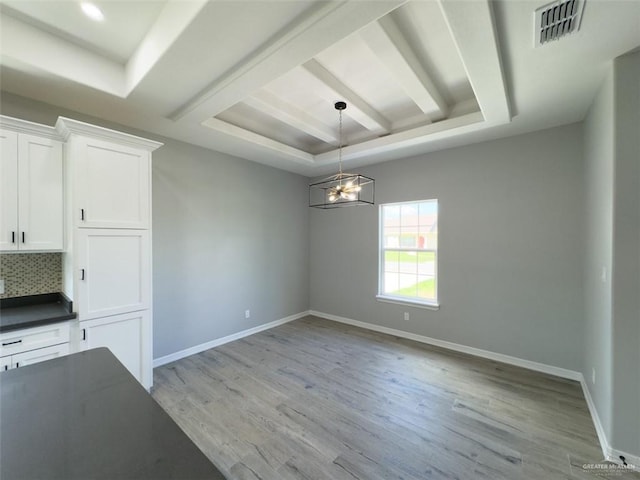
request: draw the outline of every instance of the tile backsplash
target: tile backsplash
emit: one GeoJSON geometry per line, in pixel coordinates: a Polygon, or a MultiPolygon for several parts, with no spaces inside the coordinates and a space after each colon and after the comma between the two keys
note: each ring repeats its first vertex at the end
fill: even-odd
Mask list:
{"type": "Polygon", "coordinates": [[[24,254],[6,254],[0,255],[0,279],[4,279],[5,289],[4,294],[0,294],[0,298],[4,298],[49,293],[62,291],[62,253],[26,253],[24,254]]]}

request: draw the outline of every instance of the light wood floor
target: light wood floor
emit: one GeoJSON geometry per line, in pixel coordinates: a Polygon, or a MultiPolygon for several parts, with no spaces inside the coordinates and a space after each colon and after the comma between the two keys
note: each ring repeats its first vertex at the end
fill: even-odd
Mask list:
{"type": "MultiPolygon", "coordinates": [[[[602,462],[602,453],[579,383],[317,318],[308,317],[154,369],[154,397],[229,479],[287,480],[292,479],[334,480],[423,479],[534,479],[539,480],[600,478],[583,471],[582,464],[602,462]]],[[[640,478],[640,474],[627,474],[611,478],[640,478]]]]}

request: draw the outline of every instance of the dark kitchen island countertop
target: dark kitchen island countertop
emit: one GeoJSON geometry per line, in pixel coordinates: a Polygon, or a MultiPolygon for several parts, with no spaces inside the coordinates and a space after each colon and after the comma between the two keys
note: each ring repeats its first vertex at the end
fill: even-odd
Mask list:
{"type": "Polygon", "coordinates": [[[72,302],[65,296],[61,293],[48,293],[50,294],[33,295],[29,296],[0,299],[0,333],[19,329],[39,326],[68,320],[76,318],[76,314],[72,310],[72,302]]]}
{"type": "Polygon", "coordinates": [[[2,443],[0,450],[0,476],[1,480],[24,479],[103,479],[107,480],[130,479],[198,479],[221,480],[225,478],[107,348],[98,348],[0,373],[0,436],[2,443]]]}

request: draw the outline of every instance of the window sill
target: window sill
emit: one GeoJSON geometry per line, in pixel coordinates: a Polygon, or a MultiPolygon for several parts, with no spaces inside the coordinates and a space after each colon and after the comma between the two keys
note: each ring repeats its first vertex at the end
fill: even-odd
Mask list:
{"type": "Polygon", "coordinates": [[[414,301],[407,299],[401,298],[382,295],[376,295],[376,299],[381,302],[396,304],[401,305],[406,305],[414,307],[437,311],[440,306],[438,303],[430,303],[424,302],[414,301]]]}

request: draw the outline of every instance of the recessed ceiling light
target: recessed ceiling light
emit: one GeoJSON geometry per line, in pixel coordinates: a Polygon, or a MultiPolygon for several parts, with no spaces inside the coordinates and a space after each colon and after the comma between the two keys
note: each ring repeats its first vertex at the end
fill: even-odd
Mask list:
{"type": "Polygon", "coordinates": [[[80,6],[82,10],[85,14],[87,16],[91,19],[95,21],[103,21],[105,17],[102,11],[95,4],[87,2],[81,2],[80,6]]]}

